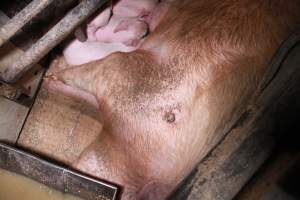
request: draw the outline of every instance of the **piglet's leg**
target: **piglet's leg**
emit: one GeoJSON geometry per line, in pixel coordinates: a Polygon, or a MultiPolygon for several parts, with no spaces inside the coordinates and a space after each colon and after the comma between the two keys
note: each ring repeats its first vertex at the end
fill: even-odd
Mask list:
{"type": "Polygon", "coordinates": [[[107,25],[109,21],[112,14],[111,9],[112,8],[107,8],[103,11],[87,25],[87,33],[88,41],[96,41],[95,33],[98,29],[107,25]]]}

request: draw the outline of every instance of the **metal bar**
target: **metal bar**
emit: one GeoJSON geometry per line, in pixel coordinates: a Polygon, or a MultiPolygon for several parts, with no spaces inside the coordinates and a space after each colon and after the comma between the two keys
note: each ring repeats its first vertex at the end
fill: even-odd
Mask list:
{"type": "MultiPolygon", "coordinates": [[[[11,85],[3,83],[2,85],[0,81],[0,95],[1,95],[11,100],[16,101],[21,104],[24,102],[20,102],[19,100],[20,95],[25,94],[30,98],[26,98],[26,102],[30,101],[31,104],[33,99],[37,91],[43,76],[45,70],[46,69],[39,65],[35,65],[30,71],[15,84],[11,85]]],[[[0,49],[0,68],[4,68],[8,66],[24,54],[24,47],[19,48],[14,45],[11,41],[7,41],[0,49]]],[[[10,18],[0,11],[0,26],[6,24],[10,19],[10,18]]],[[[28,45],[32,45],[34,42],[24,33],[21,31],[19,32],[23,35],[22,39],[26,39],[28,45]]],[[[21,43],[17,43],[18,45],[21,43]]]]}
{"type": "Polygon", "coordinates": [[[36,43],[28,50],[27,50],[23,56],[9,67],[5,69],[0,69],[0,79],[6,82],[10,83],[14,82],[19,78],[44,56],[53,48],[72,32],[78,25],[88,17],[95,11],[109,0],[83,0],[78,6],[73,9],[57,24],[49,31],[36,43]]]}
{"type": "Polygon", "coordinates": [[[76,172],[67,168],[58,165],[53,162],[46,161],[34,155],[28,153],[19,149],[0,143],[0,168],[22,175],[46,185],[51,187],[62,192],[66,192],[73,195],[80,197],[87,200],[95,200],[97,199],[114,200],[116,199],[119,191],[119,187],[111,183],[95,179],[76,172]]]}
{"type": "Polygon", "coordinates": [[[55,0],[34,0],[29,4],[21,11],[14,17],[10,20],[3,26],[0,29],[0,46],[1,46],[12,37],[23,27],[34,17],[38,14],[45,8],[55,0]]]}
{"type": "Polygon", "coordinates": [[[273,58],[269,64],[270,67],[269,67],[265,73],[266,74],[261,82],[259,90],[262,91],[264,90],[276,75],[279,71],[281,66],[282,60],[286,59],[285,58],[295,45],[300,42],[300,30],[297,30],[282,44],[279,49],[273,57],[273,58]]]}

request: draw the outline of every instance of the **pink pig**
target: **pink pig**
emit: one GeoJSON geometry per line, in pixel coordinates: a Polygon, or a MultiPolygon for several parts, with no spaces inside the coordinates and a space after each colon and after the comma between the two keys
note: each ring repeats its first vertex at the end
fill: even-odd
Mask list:
{"type": "Polygon", "coordinates": [[[160,3],[156,0],[120,0],[114,5],[112,10],[108,7],[93,19],[87,26],[87,42],[81,42],[76,39],[74,40],[65,48],[63,53],[66,60],[69,65],[78,65],[101,59],[114,52],[129,52],[137,49],[144,36],[146,36],[149,30],[153,30],[153,26],[157,24],[159,19],[157,16],[162,16],[162,7],[167,7],[162,3],[160,3]]]}
{"type": "Polygon", "coordinates": [[[102,12],[93,20],[88,24],[87,32],[89,41],[109,42],[120,42],[128,46],[137,46],[140,40],[147,34],[148,30],[148,25],[146,19],[149,17],[153,10],[157,6],[158,0],[120,0],[113,6],[111,12],[111,8],[107,8],[102,12]]]}

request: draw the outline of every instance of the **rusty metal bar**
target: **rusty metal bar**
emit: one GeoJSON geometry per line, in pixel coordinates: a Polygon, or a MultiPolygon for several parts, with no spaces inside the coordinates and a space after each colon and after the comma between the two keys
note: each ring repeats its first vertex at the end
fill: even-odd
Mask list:
{"type": "Polygon", "coordinates": [[[10,83],[14,82],[19,78],[35,64],[53,48],[72,32],[78,25],[88,17],[95,11],[109,0],[84,0],[77,6],[73,9],[58,23],[50,30],[36,43],[28,50],[27,50],[23,56],[9,67],[4,69],[0,69],[0,79],[6,82],[10,83]]]}
{"type": "Polygon", "coordinates": [[[5,25],[0,28],[0,46],[1,46],[12,37],[22,28],[34,17],[38,14],[45,8],[55,0],[34,0],[29,4],[21,11],[14,17],[10,20],[5,25]]]}

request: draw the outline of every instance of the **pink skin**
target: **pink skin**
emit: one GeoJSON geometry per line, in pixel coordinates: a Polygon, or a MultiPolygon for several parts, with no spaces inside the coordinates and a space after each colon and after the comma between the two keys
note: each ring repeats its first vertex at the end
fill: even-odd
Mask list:
{"type": "Polygon", "coordinates": [[[105,57],[114,52],[128,52],[136,50],[139,46],[142,37],[147,33],[148,29],[147,22],[149,25],[150,32],[154,29],[168,9],[169,3],[164,2],[157,4],[157,1],[151,0],[143,1],[130,7],[130,3],[134,3],[134,0],[120,0],[114,7],[114,14],[111,18],[111,11],[108,7],[89,23],[87,29],[87,34],[88,38],[87,42],[80,42],[76,39],[71,42],[64,50],[63,53],[66,60],[69,65],[79,65],[104,58],[105,57]],[[145,11],[147,11],[147,15],[140,15],[145,11]],[[121,14],[125,16],[120,16],[121,14]]]}
{"type": "Polygon", "coordinates": [[[149,15],[145,17],[145,20],[146,22],[149,26],[149,31],[152,32],[157,26],[169,9],[170,3],[169,1],[164,1],[162,2],[157,4],[155,8],[149,15]]]}
{"type": "Polygon", "coordinates": [[[88,26],[87,31],[88,41],[93,42],[116,43],[122,43],[128,46],[137,46],[145,34],[146,36],[148,29],[148,25],[143,21],[136,17],[126,17],[114,14],[109,20],[110,21],[106,22],[107,19],[103,18],[108,16],[107,13],[111,10],[107,9],[93,20],[88,26]]]}
{"type": "Polygon", "coordinates": [[[95,34],[95,33],[99,28],[103,27],[108,24],[111,15],[111,11],[110,8],[107,8],[103,11],[96,17],[87,25],[87,33],[88,41],[95,41],[97,40],[95,34]]]}
{"type": "Polygon", "coordinates": [[[113,15],[110,20],[107,26],[105,26],[102,28],[98,29],[95,33],[96,41],[100,42],[111,43],[115,42],[120,43],[122,43],[128,46],[137,46],[141,40],[147,33],[148,29],[148,25],[144,22],[136,18],[125,18],[121,16],[113,15]]]}
{"type": "Polygon", "coordinates": [[[143,36],[147,33],[148,29],[146,22],[148,23],[150,18],[151,14],[156,8],[158,4],[158,0],[119,0],[113,7],[113,14],[111,17],[111,11],[109,7],[104,10],[94,19],[88,24],[87,33],[88,37],[88,41],[92,41],[105,42],[109,43],[112,42],[120,42],[126,45],[131,46],[137,46],[143,36]]]}
{"type": "Polygon", "coordinates": [[[149,15],[157,5],[158,4],[158,0],[120,0],[114,5],[113,9],[113,13],[118,15],[130,17],[142,17],[146,15],[149,15]]]}
{"type": "Polygon", "coordinates": [[[114,52],[128,52],[132,51],[136,49],[136,47],[132,47],[126,46],[120,43],[114,43],[92,42],[81,42],[76,39],[75,39],[64,49],[63,54],[66,60],[69,65],[79,65],[90,62],[92,61],[101,59],[114,52]]]}

